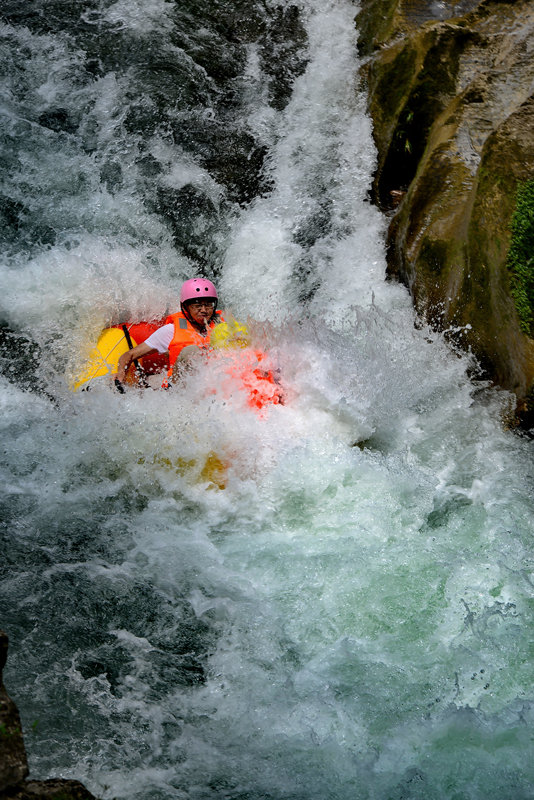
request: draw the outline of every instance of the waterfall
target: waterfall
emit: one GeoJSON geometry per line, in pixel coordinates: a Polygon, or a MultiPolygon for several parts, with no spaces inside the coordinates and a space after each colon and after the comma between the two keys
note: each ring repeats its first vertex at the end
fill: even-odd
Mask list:
{"type": "Polygon", "coordinates": [[[76,777],[103,800],[264,800],[375,800],[530,797],[532,789],[533,658],[532,459],[531,443],[506,428],[511,397],[477,379],[476,364],[416,320],[406,288],[385,279],[385,220],[368,199],[376,152],[358,73],[356,5],[348,0],[299,0],[291,6],[250,0],[218,4],[187,0],[74,0],[70,3],[32,1],[23,6],[7,1],[1,15],[3,186],[0,202],[3,247],[0,320],[0,394],[3,451],[1,624],[11,639],[5,682],[22,715],[32,777],[76,777]],[[198,274],[217,282],[223,307],[245,323],[279,368],[287,401],[258,416],[238,395],[221,392],[218,370],[198,367],[170,392],[132,389],[119,396],[105,380],[89,392],[72,393],[68,384],[104,326],[127,320],[157,319],[176,309],[180,282],[198,274]],[[222,490],[204,478],[201,466],[214,452],[227,468],[222,490]]]}

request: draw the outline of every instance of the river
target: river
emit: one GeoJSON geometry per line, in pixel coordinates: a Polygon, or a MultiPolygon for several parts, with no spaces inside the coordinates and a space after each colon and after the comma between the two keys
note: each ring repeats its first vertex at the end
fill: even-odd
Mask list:
{"type": "Polygon", "coordinates": [[[416,320],[407,290],[385,277],[385,220],[368,199],[375,154],[364,95],[358,81],[356,6],[348,0],[300,0],[294,3],[139,0],[29,0],[24,5],[5,0],[1,17],[3,185],[0,210],[3,250],[1,288],[2,570],[0,623],[12,642],[4,681],[21,711],[32,777],[76,777],[103,800],[499,800],[533,798],[532,732],[534,717],[532,490],[532,444],[506,427],[512,398],[479,380],[474,362],[416,320]],[[258,416],[238,396],[213,392],[214,374],[200,368],[183,381],[182,391],[130,390],[120,396],[105,381],[89,392],[71,393],[68,383],[103,326],[127,319],[156,318],[176,309],[180,282],[202,274],[218,283],[222,306],[247,323],[280,368],[287,401],[258,416]],[[203,479],[200,467],[212,452],[228,464],[223,489],[203,479]]]}

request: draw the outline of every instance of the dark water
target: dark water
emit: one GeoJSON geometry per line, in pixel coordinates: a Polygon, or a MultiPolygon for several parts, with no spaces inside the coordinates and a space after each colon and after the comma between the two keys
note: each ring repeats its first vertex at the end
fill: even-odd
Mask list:
{"type": "Polygon", "coordinates": [[[33,777],[78,777],[100,798],[350,800],[532,798],[533,664],[532,453],[530,444],[505,429],[509,397],[468,379],[472,366],[429,331],[417,329],[405,289],[384,280],[384,221],[367,200],[375,156],[364,100],[358,89],[354,4],[340,0],[294,4],[119,2],[2,4],[2,245],[0,400],[2,406],[1,623],[12,640],[6,682],[21,711],[33,777]],[[125,319],[158,317],[176,306],[180,281],[200,273],[217,281],[224,306],[249,323],[255,338],[279,363],[288,401],[258,418],[235,392],[229,395],[216,368],[193,372],[179,392],[112,392],[105,381],[88,393],[71,393],[68,385],[102,326],[125,319]],[[212,452],[228,464],[224,490],[207,481],[201,467],[212,452]]]}

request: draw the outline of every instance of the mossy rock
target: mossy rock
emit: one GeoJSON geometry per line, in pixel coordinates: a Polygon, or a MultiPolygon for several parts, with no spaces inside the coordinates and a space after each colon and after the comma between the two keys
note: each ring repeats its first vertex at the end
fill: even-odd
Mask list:
{"type": "Polygon", "coordinates": [[[361,9],[356,18],[359,35],[358,46],[360,55],[365,56],[369,54],[392,36],[396,28],[399,18],[399,0],[362,0],[361,9]]]}
{"type": "Polygon", "coordinates": [[[386,209],[390,204],[391,191],[408,187],[416,175],[419,163],[423,157],[433,125],[456,95],[456,84],[460,59],[466,47],[478,35],[463,26],[442,23],[425,28],[393,45],[379,58],[372,60],[363,72],[369,89],[369,107],[374,123],[374,136],[378,151],[378,165],[373,187],[374,197],[386,209]]]}
{"type": "Polygon", "coordinates": [[[397,216],[395,225],[390,229],[390,239],[395,239],[400,250],[402,275],[410,287],[417,309],[426,319],[439,328],[447,327],[450,316],[451,298],[455,297],[466,264],[467,232],[465,209],[469,203],[473,190],[473,179],[463,163],[451,149],[448,142],[441,142],[438,134],[436,147],[430,146],[397,216]]]}
{"type": "Polygon", "coordinates": [[[409,89],[419,66],[418,48],[409,40],[389,49],[386,56],[369,64],[367,70],[367,80],[369,87],[370,107],[374,123],[374,135],[379,152],[387,148],[394,133],[398,118],[406,101],[409,89]]]}
{"type": "MultiPolygon", "coordinates": [[[[523,233],[526,226],[526,241],[521,244],[521,252],[529,251],[534,233],[534,222],[529,214],[534,200],[534,185],[523,182],[534,159],[529,131],[534,142],[534,124],[530,126],[527,111],[524,107],[487,140],[477,174],[473,176],[436,129],[391,234],[402,241],[402,270],[420,313],[437,328],[456,330],[461,346],[469,346],[478,358],[483,369],[499,384],[514,390],[522,398],[534,378],[534,344],[521,328],[507,264],[512,238],[512,223],[516,209],[518,187],[529,186],[528,202],[523,213],[523,233]]],[[[528,303],[532,302],[533,284],[532,279],[527,284],[528,303]]]]}
{"type": "Polygon", "coordinates": [[[505,388],[512,389],[524,405],[534,382],[534,260],[530,254],[534,252],[534,101],[531,96],[532,66],[527,44],[534,33],[534,7],[524,0],[514,3],[487,0],[464,17],[448,23],[428,24],[399,37],[373,54],[362,71],[369,88],[369,107],[374,123],[374,136],[378,151],[378,165],[373,187],[375,200],[386,210],[392,212],[388,240],[388,270],[408,284],[419,313],[439,329],[459,332],[461,346],[471,348],[488,377],[505,388]],[[511,93],[509,76],[513,74],[513,89],[511,93]]]}
{"type": "Polygon", "coordinates": [[[529,181],[534,164],[534,100],[529,100],[513,114],[488,138],[478,173],[477,192],[470,219],[468,256],[473,294],[470,304],[465,304],[460,293],[455,316],[465,319],[469,315],[477,329],[483,330],[481,354],[491,362],[495,378],[500,384],[513,389],[521,399],[525,397],[534,378],[534,342],[532,338],[531,319],[533,295],[532,269],[530,265],[530,282],[526,280],[526,308],[521,309],[514,291],[514,271],[509,269],[512,261],[516,270],[528,266],[520,257],[529,258],[528,242],[534,243],[534,221],[531,215],[534,208],[533,184],[529,181]],[[514,230],[514,219],[516,225],[526,223],[523,235],[514,230]],[[488,276],[489,285],[485,286],[480,280],[482,273],[488,276]],[[529,199],[524,207],[525,191],[529,199]],[[526,242],[521,238],[526,234],[526,242]]]}

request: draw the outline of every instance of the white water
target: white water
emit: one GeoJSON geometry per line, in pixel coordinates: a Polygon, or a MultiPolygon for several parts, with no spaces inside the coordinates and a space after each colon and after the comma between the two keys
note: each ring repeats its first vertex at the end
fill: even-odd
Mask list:
{"type": "MultiPolygon", "coordinates": [[[[60,233],[51,245],[9,251],[2,279],[2,317],[15,329],[39,343],[48,396],[37,395],[1,378],[5,576],[0,593],[12,649],[5,680],[22,713],[33,776],[76,776],[101,798],[255,798],[381,798],[526,798],[531,796],[532,654],[532,454],[528,443],[504,429],[507,396],[468,381],[469,358],[452,354],[438,336],[416,327],[408,293],[384,279],[384,221],[366,200],[374,159],[370,125],[358,86],[353,4],[303,0],[310,60],[283,112],[267,107],[265,80],[252,44],[242,83],[243,115],[268,147],[273,190],[228,217],[219,284],[225,305],[242,318],[250,316],[257,340],[269,346],[281,369],[289,400],[260,419],[240,402],[206,392],[217,377],[204,371],[190,377],[183,392],[112,393],[107,386],[76,396],[68,392],[68,376],[100,327],[119,315],[158,315],[174,305],[179,284],[196,266],[176,251],[167,228],[145,207],[138,162],[141,143],[122,128],[131,92],[128,75],[109,74],[93,81],[74,80],[83,57],[67,40],[18,29],[18,48],[29,48],[24,102],[4,93],[10,130],[26,143],[8,179],[12,192],[60,233]],[[51,99],[76,109],[82,124],[75,136],[57,134],[24,120],[35,105],[51,99]],[[214,451],[230,463],[224,491],[198,479],[207,452],[214,451]],[[102,165],[120,155],[123,183],[111,193],[101,178],[102,165]],[[303,236],[323,218],[322,236],[303,236]]],[[[156,131],[148,148],[163,169],[155,181],[178,188],[192,182],[215,200],[222,188],[191,156],[156,131]]],[[[114,3],[101,12],[106,21],[142,35],[135,6],[114,3]]],[[[169,34],[170,3],[152,3],[149,33],[169,34]]]]}

